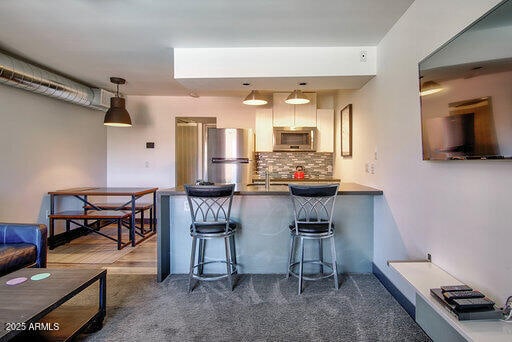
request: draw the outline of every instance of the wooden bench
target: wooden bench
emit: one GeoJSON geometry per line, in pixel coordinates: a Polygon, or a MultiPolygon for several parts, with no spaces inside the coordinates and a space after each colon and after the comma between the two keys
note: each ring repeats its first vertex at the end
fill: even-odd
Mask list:
{"type": "MultiPolygon", "coordinates": [[[[149,210],[150,230],[152,232],[156,231],[156,222],[154,216],[153,207],[153,203],[135,203],[135,213],[140,215],[141,220],[141,224],[139,228],[142,234],[145,234],[146,232],[144,228],[144,212],[149,210]]],[[[92,210],[130,210],[132,209],[130,204],[122,203],[93,203],[94,206],[90,205],[85,205],[84,208],[85,212],[92,210]]]]}
{"type": "MultiPolygon", "coordinates": [[[[118,250],[119,250],[130,244],[130,242],[124,243],[122,241],[122,232],[123,220],[131,219],[131,212],[119,210],[90,210],[85,212],[83,211],[69,210],[71,211],[65,211],[49,215],[49,220],[52,220],[51,228],[55,225],[52,223],[56,220],[66,220],[66,233],[69,233],[71,223],[112,240],[117,242],[118,250]],[[117,223],[117,239],[100,232],[100,229],[112,223],[117,223]],[[84,222],[80,223],[76,220],[81,220],[84,222]],[[89,223],[89,219],[94,222],[89,223]]],[[[49,240],[50,249],[53,249],[54,229],[50,229],[49,240]]]]}

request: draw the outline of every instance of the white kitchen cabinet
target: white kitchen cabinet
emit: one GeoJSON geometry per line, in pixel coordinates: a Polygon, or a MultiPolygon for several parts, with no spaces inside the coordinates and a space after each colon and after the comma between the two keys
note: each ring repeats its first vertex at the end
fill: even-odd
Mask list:
{"type": "Polygon", "coordinates": [[[285,103],[286,98],[288,97],[289,93],[273,93],[273,126],[278,127],[291,127],[295,126],[295,106],[285,103]]]}
{"type": "Polygon", "coordinates": [[[311,101],[307,104],[299,105],[294,105],[295,109],[295,126],[300,127],[317,127],[317,100],[316,93],[304,93],[304,95],[311,101]]]}
{"type": "Polygon", "coordinates": [[[273,93],[273,126],[278,127],[316,127],[317,123],[316,112],[316,93],[303,93],[310,100],[310,103],[301,105],[292,105],[285,103],[286,98],[288,97],[289,93],[273,93]]]}
{"type": "Polygon", "coordinates": [[[255,151],[260,152],[272,152],[273,148],[273,128],[272,121],[273,113],[272,109],[257,109],[255,115],[255,151]]]}
{"type": "Polygon", "coordinates": [[[318,109],[316,113],[317,121],[317,152],[334,152],[334,110],[330,109],[318,109]]]}

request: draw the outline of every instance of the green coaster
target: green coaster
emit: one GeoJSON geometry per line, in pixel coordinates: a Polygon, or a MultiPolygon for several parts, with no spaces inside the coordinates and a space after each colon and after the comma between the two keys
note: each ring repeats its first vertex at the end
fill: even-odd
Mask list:
{"type": "Polygon", "coordinates": [[[47,278],[52,274],[48,273],[38,273],[40,274],[33,275],[30,279],[34,281],[42,280],[47,278]]]}

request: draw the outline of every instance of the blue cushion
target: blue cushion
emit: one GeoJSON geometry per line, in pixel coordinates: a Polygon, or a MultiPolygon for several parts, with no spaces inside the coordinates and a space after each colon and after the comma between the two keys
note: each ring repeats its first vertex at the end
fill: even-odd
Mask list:
{"type": "Polygon", "coordinates": [[[0,244],[0,276],[4,275],[22,268],[29,265],[36,263],[37,253],[36,246],[32,244],[24,243],[16,243],[14,244],[0,244]]]}
{"type": "Polygon", "coordinates": [[[46,267],[47,249],[47,229],[45,225],[39,224],[29,224],[7,223],[0,223],[0,244],[30,244],[36,247],[36,266],[40,268],[46,267]]]}

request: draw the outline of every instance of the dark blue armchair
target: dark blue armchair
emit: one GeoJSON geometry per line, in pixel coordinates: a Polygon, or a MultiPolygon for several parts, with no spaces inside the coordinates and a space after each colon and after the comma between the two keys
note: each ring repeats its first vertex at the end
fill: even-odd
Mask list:
{"type": "Polygon", "coordinates": [[[22,224],[0,223],[0,276],[4,275],[24,267],[31,266],[42,268],[46,267],[47,251],[47,229],[45,225],[39,224],[22,224]]]}

